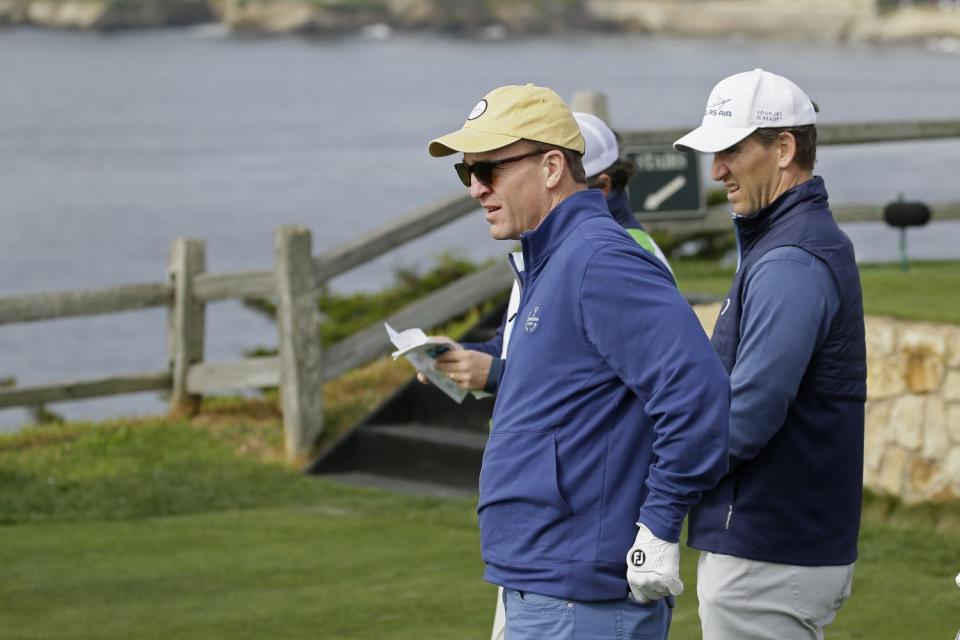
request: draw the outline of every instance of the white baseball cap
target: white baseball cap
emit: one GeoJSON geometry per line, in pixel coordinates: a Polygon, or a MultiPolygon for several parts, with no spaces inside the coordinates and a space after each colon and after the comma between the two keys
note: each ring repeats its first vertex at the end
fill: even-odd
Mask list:
{"type": "Polygon", "coordinates": [[[811,100],[795,83],[784,77],[757,68],[752,71],[732,75],[720,81],[712,90],[706,106],[701,126],[675,141],[673,147],[680,151],[691,149],[702,152],[713,153],[727,149],[748,136],[759,128],[791,127],[815,124],[817,108],[811,100]]]}
{"type": "Polygon", "coordinates": [[[584,112],[573,112],[585,142],[585,149],[582,161],[586,177],[592,177],[599,174],[619,159],[619,147],[614,133],[604,121],[595,115],[584,112]]]}

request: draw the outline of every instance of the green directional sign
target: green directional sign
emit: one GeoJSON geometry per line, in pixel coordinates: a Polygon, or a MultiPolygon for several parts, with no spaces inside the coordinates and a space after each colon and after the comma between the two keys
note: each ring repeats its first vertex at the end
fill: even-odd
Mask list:
{"type": "Polygon", "coordinates": [[[679,152],[668,146],[625,146],[623,155],[634,163],[635,170],[628,186],[628,192],[634,213],[641,219],[667,219],[683,217],[702,217],[706,211],[700,177],[700,166],[696,153],[692,151],[679,152]]]}

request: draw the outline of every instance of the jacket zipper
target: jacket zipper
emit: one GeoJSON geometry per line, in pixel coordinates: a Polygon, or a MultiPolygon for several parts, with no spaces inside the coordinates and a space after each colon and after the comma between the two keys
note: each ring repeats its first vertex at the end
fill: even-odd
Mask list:
{"type": "Polygon", "coordinates": [[[737,475],[734,479],[731,500],[728,506],[728,510],[724,526],[725,530],[729,530],[730,524],[734,510],[735,505],[738,500],[742,477],[741,475],[737,475]]]}

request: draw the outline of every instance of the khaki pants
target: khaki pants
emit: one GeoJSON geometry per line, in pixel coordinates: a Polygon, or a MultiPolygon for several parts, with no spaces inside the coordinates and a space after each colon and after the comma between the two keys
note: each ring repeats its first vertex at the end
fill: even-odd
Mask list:
{"type": "Polygon", "coordinates": [[[770,563],[701,551],[698,565],[697,590],[700,603],[699,610],[704,640],[823,640],[823,628],[832,622],[843,603],[850,595],[854,565],[812,567],[770,563]]]}
{"type": "Polygon", "coordinates": [[[491,640],[504,640],[505,636],[505,613],[503,601],[503,587],[498,587],[496,608],[491,638],[491,640]]]}

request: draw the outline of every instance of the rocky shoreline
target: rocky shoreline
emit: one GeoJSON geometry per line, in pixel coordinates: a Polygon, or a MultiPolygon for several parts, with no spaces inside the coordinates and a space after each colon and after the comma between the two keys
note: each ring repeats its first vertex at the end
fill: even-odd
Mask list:
{"type": "Polygon", "coordinates": [[[577,31],[616,31],[706,37],[784,38],[798,40],[891,43],[960,38],[960,11],[925,7],[878,13],[873,3],[865,0],[840,0],[835,2],[764,0],[299,0],[0,0],[0,26],[32,25],[49,28],[109,31],[220,23],[236,34],[277,34],[337,35],[363,32],[381,38],[395,31],[426,31],[475,37],[497,37],[577,31]]]}

